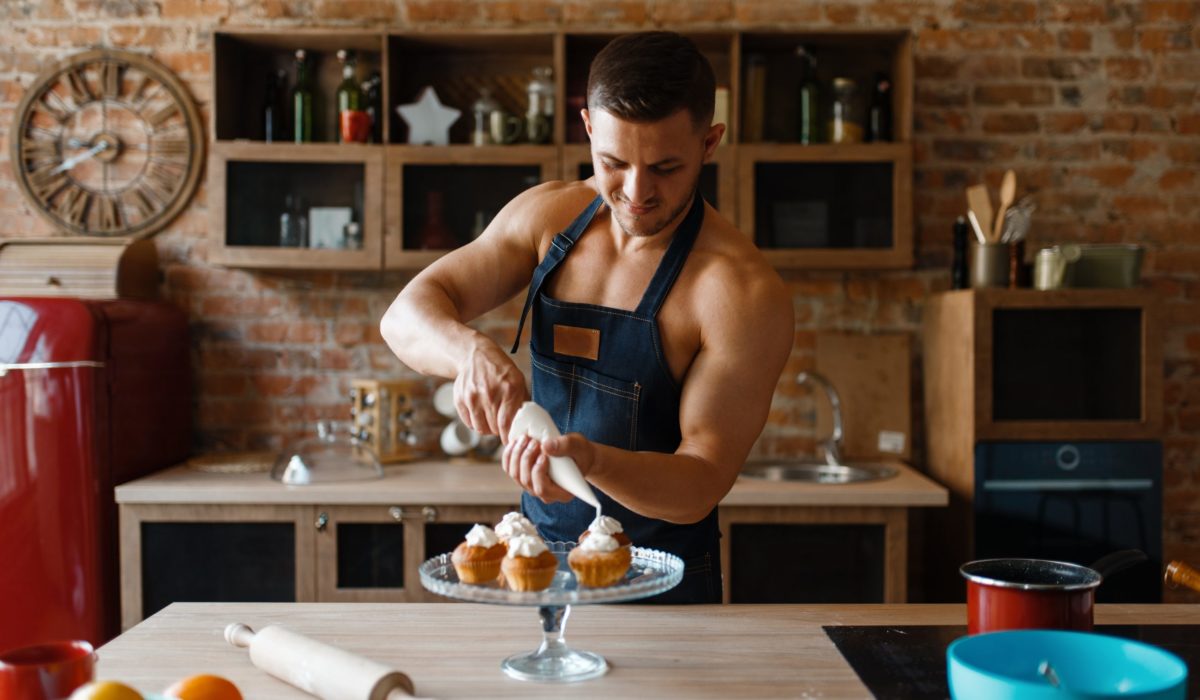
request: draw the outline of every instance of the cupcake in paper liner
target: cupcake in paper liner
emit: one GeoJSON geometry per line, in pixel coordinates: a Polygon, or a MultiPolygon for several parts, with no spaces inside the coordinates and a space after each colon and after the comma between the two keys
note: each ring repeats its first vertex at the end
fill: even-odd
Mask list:
{"type": "Polygon", "coordinates": [[[493,582],[498,578],[506,549],[505,545],[499,540],[495,532],[488,526],[477,524],[467,533],[465,541],[459,544],[451,555],[451,560],[461,582],[471,584],[484,584],[493,582]]]}
{"type": "Polygon", "coordinates": [[[613,585],[623,579],[631,564],[631,553],[629,547],[620,545],[614,536],[598,532],[593,532],[584,539],[580,545],[572,549],[568,556],[568,563],[580,584],[589,587],[604,587],[613,585]]]}
{"type": "Polygon", "coordinates": [[[515,591],[540,591],[550,587],[558,567],[558,559],[548,548],[540,537],[528,535],[517,535],[508,542],[508,551],[501,562],[501,570],[507,587],[515,591]]]}

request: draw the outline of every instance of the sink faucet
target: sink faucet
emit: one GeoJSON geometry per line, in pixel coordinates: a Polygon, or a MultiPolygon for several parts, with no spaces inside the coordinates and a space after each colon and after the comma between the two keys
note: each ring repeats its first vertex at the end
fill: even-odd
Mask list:
{"type": "Polygon", "coordinates": [[[797,384],[802,385],[811,383],[823,389],[830,402],[832,418],[832,431],[830,435],[822,444],[825,459],[828,464],[835,466],[841,464],[840,447],[843,436],[843,430],[840,399],[837,392],[833,386],[826,378],[815,372],[803,371],[796,376],[797,384]]]}

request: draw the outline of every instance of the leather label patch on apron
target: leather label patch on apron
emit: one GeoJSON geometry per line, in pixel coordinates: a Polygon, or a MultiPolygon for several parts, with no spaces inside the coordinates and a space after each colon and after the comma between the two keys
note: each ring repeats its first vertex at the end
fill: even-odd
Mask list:
{"type": "Polygon", "coordinates": [[[595,361],[598,357],[600,338],[600,331],[597,329],[560,325],[556,323],[553,327],[553,351],[557,354],[584,358],[595,361]]]}

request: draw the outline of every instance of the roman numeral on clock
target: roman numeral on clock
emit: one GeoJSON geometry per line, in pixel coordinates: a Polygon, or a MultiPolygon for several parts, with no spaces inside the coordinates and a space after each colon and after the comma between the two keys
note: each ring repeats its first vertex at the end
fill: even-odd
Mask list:
{"type": "Polygon", "coordinates": [[[121,70],[119,64],[110,61],[102,63],[101,72],[101,83],[104,97],[114,99],[120,95],[121,79],[121,70]]]}
{"type": "Polygon", "coordinates": [[[149,197],[147,192],[143,188],[127,191],[127,197],[143,219],[147,219],[154,214],[156,207],[149,197]]]}
{"type": "Polygon", "coordinates": [[[70,112],[59,95],[54,90],[49,90],[43,94],[40,103],[41,107],[51,114],[57,123],[65,122],[70,116],[70,112]]]}
{"type": "Polygon", "coordinates": [[[85,218],[91,199],[91,194],[76,184],[72,184],[60,200],[58,206],[58,212],[75,226],[81,226],[85,218]]]}
{"type": "Polygon", "coordinates": [[[30,173],[29,180],[30,186],[36,197],[44,202],[47,201],[67,183],[68,178],[65,172],[55,172],[58,162],[51,162],[40,167],[30,173]]]}
{"type": "Polygon", "coordinates": [[[78,105],[82,105],[92,101],[95,97],[92,93],[82,68],[76,68],[69,70],[66,74],[66,80],[74,102],[78,105]]]}
{"type": "Polygon", "coordinates": [[[168,202],[177,185],[177,177],[170,170],[158,163],[152,163],[146,175],[143,188],[157,200],[163,202],[168,202]]]}
{"type": "Polygon", "coordinates": [[[98,221],[100,229],[105,230],[116,230],[122,226],[122,217],[118,199],[114,196],[103,195],[98,199],[98,221]]]}
{"type": "Polygon", "coordinates": [[[30,138],[21,142],[21,149],[23,158],[27,161],[34,162],[39,160],[46,159],[57,161],[59,158],[59,145],[57,140],[52,140],[40,138],[30,138]]]}
{"type": "Polygon", "coordinates": [[[186,157],[190,151],[190,144],[187,139],[181,138],[166,138],[155,140],[153,144],[153,149],[155,153],[165,156],[186,157]]]}
{"type": "Polygon", "coordinates": [[[148,115],[144,115],[146,120],[153,128],[157,129],[164,123],[174,115],[178,113],[178,106],[172,103],[157,110],[148,115]]]}

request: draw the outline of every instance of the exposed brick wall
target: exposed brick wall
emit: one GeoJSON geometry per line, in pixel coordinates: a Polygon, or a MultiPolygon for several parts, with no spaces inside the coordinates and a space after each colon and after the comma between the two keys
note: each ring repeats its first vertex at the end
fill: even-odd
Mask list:
{"type": "MultiPolygon", "coordinates": [[[[962,186],[983,178],[995,190],[1005,168],[1015,168],[1024,187],[1038,192],[1039,210],[1029,249],[1063,240],[1140,242],[1148,248],[1144,277],[1165,299],[1166,556],[1200,562],[1200,36],[1200,3],[1192,1],[873,1],[809,2],[773,0],[9,0],[0,5],[0,219],[4,236],[50,233],[21,198],[11,175],[7,137],[16,103],[42,64],[92,44],[147,49],[185,79],[204,108],[211,100],[210,54],[213,29],[222,26],[388,26],[400,29],[494,26],[672,28],[684,23],[716,26],[802,24],[817,27],[910,27],[916,34],[915,150],[916,269],[897,273],[789,273],[798,318],[796,341],[762,445],[770,451],[812,450],[811,402],[791,387],[790,376],[812,363],[815,332],[825,329],[917,332],[924,297],[949,285],[950,223],[963,207],[962,186]]],[[[187,309],[194,320],[199,449],[275,446],[304,432],[316,418],[345,419],[350,378],[406,374],[379,339],[376,322],[406,277],[395,274],[272,274],[223,269],[206,263],[206,196],[203,186],[189,209],[156,240],[167,266],[166,295],[187,309]]],[[[481,321],[498,339],[511,340],[515,303],[481,321]]],[[[919,380],[913,398],[920,435],[919,380]]]]}

